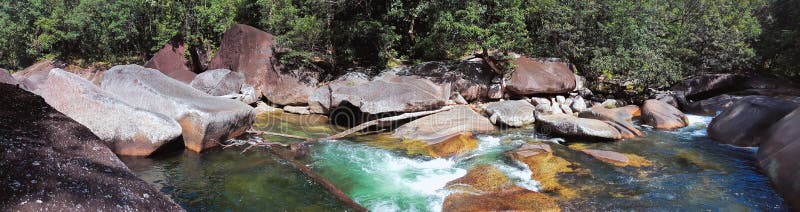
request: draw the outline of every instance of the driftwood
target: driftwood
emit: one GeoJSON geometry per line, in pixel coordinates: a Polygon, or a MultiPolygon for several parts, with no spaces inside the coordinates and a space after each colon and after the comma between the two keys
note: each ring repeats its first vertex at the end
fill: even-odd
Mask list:
{"type": "Polygon", "coordinates": [[[315,143],[319,141],[326,140],[334,140],[342,138],[354,133],[361,131],[368,128],[376,125],[389,123],[406,119],[429,115],[450,110],[454,106],[446,106],[436,110],[416,112],[400,114],[400,115],[382,118],[365,122],[347,130],[338,133],[333,135],[321,138],[311,138],[300,136],[265,131],[253,130],[249,130],[248,133],[260,135],[270,135],[291,138],[304,140],[308,143],[315,143]]]}

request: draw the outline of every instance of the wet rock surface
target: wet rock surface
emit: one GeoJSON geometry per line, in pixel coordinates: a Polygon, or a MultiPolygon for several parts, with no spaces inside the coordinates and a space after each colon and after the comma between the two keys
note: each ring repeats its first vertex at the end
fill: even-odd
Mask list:
{"type": "Polygon", "coordinates": [[[746,97],[737,102],[713,119],[708,128],[708,133],[710,137],[722,143],[740,146],[758,146],[769,134],[765,133],[773,124],[798,107],[798,104],[790,101],[769,97],[746,97]]]}
{"type": "Polygon", "coordinates": [[[0,95],[0,155],[3,159],[0,163],[0,187],[4,188],[0,196],[0,211],[72,211],[76,210],[95,211],[182,211],[179,206],[145,182],[135,177],[131,172],[104,143],[88,129],[47,105],[42,98],[11,85],[0,84],[0,91],[5,95],[0,95]]]}
{"type": "Polygon", "coordinates": [[[651,99],[644,102],[641,108],[642,119],[644,123],[653,127],[657,129],[672,129],[681,128],[687,126],[689,123],[688,119],[685,114],[676,108],[668,104],[658,100],[651,99]]]}
{"type": "Polygon", "coordinates": [[[227,30],[223,36],[219,49],[211,61],[208,69],[226,69],[243,73],[247,84],[253,86],[257,95],[266,97],[272,103],[280,105],[306,105],[309,96],[316,88],[319,77],[319,72],[305,67],[297,67],[281,65],[275,57],[274,47],[275,41],[272,35],[251,26],[236,24],[227,30]]]}
{"type": "Polygon", "coordinates": [[[255,114],[253,108],[239,101],[211,96],[195,89],[186,84],[170,78],[154,69],[150,69],[135,65],[125,65],[112,67],[105,75],[102,85],[103,90],[116,95],[121,100],[133,106],[157,113],[163,114],[176,120],[182,126],[182,137],[187,148],[196,152],[216,146],[221,142],[240,135],[250,128],[255,119],[255,114]]]}
{"type": "Polygon", "coordinates": [[[566,93],[575,89],[576,85],[576,80],[572,70],[573,66],[567,63],[540,59],[536,59],[525,57],[516,58],[512,63],[517,67],[506,84],[506,90],[519,95],[540,94],[566,93]]]}
{"type": "Polygon", "coordinates": [[[90,82],[76,75],[60,69],[52,69],[45,82],[39,86],[41,96],[51,106],[89,129],[102,140],[118,155],[148,156],[162,146],[177,139],[181,134],[181,128],[175,120],[164,115],[151,112],[136,108],[120,100],[116,96],[102,90],[90,82]]]}
{"type": "Polygon", "coordinates": [[[508,153],[511,158],[517,161],[524,163],[532,172],[531,178],[538,181],[543,192],[554,192],[566,197],[574,195],[572,190],[567,188],[560,184],[557,175],[561,173],[573,172],[574,170],[569,167],[573,164],[564,159],[553,154],[553,152],[549,145],[541,142],[526,143],[515,150],[508,153]]]}
{"type": "Polygon", "coordinates": [[[477,141],[472,138],[472,133],[485,133],[494,131],[497,128],[486,118],[477,113],[467,106],[456,106],[453,109],[443,112],[423,117],[405,124],[397,128],[392,136],[406,139],[422,141],[424,145],[429,147],[429,151],[432,156],[444,157],[468,151],[477,147],[477,141]]]}
{"type": "Polygon", "coordinates": [[[485,107],[485,111],[489,116],[489,120],[494,124],[500,124],[513,127],[519,127],[534,123],[535,119],[534,113],[535,111],[535,107],[526,101],[522,100],[511,100],[507,101],[486,103],[485,107]]]}

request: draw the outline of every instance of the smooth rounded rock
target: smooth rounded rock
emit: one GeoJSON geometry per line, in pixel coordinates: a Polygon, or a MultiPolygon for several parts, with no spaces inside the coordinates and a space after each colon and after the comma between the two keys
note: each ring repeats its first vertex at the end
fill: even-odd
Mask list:
{"type": "Polygon", "coordinates": [[[644,102],[641,108],[642,119],[644,123],[653,127],[656,129],[673,129],[685,127],[689,124],[689,121],[685,114],[676,108],[668,104],[658,100],[652,99],[644,102]]]}
{"type": "Polygon", "coordinates": [[[511,100],[507,101],[486,103],[485,108],[485,112],[490,116],[490,121],[494,124],[501,124],[513,127],[519,127],[530,124],[535,122],[535,107],[526,101],[522,100],[511,100]]]}
{"type": "Polygon", "coordinates": [[[573,73],[573,65],[564,62],[560,62],[541,59],[534,59],[526,57],[520,57],[511,62],[516,66],[515,71],[511,73],[510,79],[507,81],[505,89],[510,92],[521,95],[540,94],[546,94],[567,93],[575,89],[576,85],[575,75],[573,73]]]}
{"type": "Polygon", "coordinates": [[[739,146],[758,146],[769,134],[765,133],[773,124],[798,107],[798,104],[791,101],[769,97],[746,97],[735,103],[729,108],[714,118],[708,127],[708,133],[710,137],[721,143],[739,146]]]}

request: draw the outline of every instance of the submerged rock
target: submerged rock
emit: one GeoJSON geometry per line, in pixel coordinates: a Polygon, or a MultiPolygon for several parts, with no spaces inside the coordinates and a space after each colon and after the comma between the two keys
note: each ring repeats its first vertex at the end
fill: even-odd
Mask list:
{"type": "Polygon", "coordinates": [[[165,115],[178,121],[181,126],[184,143],[188,149],[197,152],[216,146],[221,142],[240,135],[250,128],[256,118],[253,108],[239,101],[211,96],[176,80],[170,78],[154,69],[150,69],[135,65],[114,66],[106,72],[102,85],[103,89],[114,94],[123,101],[133,106],[165,115]]]}
{"type": "Polygon", "coordinates": [[[793,111],[774,123],[766,133],[766,139],[760,145],[757,156],[760,167],[772,181],[777,191],[782,194],[785,200],[795,208],[800,207],[800,183],[797,182],[800,177],[800,162],[798,162],[798,155],[800,155],[800,107],[793,111]]]}
{"type": "Polygon", "coordinates": [[[569,167],[573,164],[564,159],[553,154],[552,150],[548,144],[539,142],[535,143],[528,143],[509,153],[512,158],[527,165],[532,172],[531,178],[539,182],[542,190],[548,192],[556,192],[567,197],[574,195],[572,190],[566,188],[559,183],[556,177],[559,173],[573,172],[573,169],[569,167]]]}
{"type": "Polygon", "coordinates": [[[490,117],[490,121],[494,124],[502,124],[513,127],[519,127],[533,123],[535,120],[534,111],[535,113],[535,107],[526,101],[522,100],[511,100],[507,101],[486,103],[485,107],[485,111],[490,117]]]}
{"type": "Polygon", "coordinates": [[[617,128],[603,121],[594,119],[580,118],[564,114],[555,114],[551,115],[545,115],[537,117],[537,128],[541,132],[554,134],[569,137],[578,137],[604,139],[622,139],[623,136],[617,128]]]}
{"type": "Polygon", "coordinates": [[[448,195],[445,199],[442,207],[442,211],[561,211],[555,199],[545,194],[524,189],[524,188],[514,186],[509,188],[487,193],[478,194],[464,193],[456,193],[448,195]]]}
{"type": "Polygon", "coordinates": [[[634,167],[653,166],[652,162],[649,161],[639,156],[630,154],[624,154],[616,152],[603,150],[584,149],[580,151],[606,163],[622,167],[629,166],[634,167]]]}
{"type": "Polygon", "coordinates": [[[186,44],[180,39],[174,38],[165,44],[165,46],[156,53],[144,66],[145,67],[155,69],[160,71],[166,75],[181,82],[188,83],[192,82],[196,75],[192,70],[185,56],[186,48],[186,44]]]}
{"type": "Polygon", "coordinates": [[[526,57],[522,57],[515,59],[512,63],[516,66],[515,71],[511,75],[506,85],[506,90],[519,95],[542,94],[566,93],[575,89],[576,85],[575,75],[573,73],[573,65],[564,62],[560,62],[541,59],[534,59],[526,57]]]}
{"type": "Polygon", "coordinates": [[[76,75],[60,69],[52,69],[45,82],[39,86],[40,94],[49,105],[90,129],[96,135],[108,144],[115,153],[120,155],[147,156],[163,145],[174,140],[181,135],[181,127],[174,119],[161,114],[157,114],[134,107],[120,100],[115,96],[100,89],[90,82],[76,75]]]}
{"type": "Polygon", "coordinates": [[[0,185],[3,189],[0,199],[0,210],[6,211],[182,211],[179,205],[134,175],[104,143],[87,128],[47,105],[43,99],[12,85],[0,84],[0,124],[0,156],[2,160],[0,164],[0,185]]]}
{"type": "Polygon", "coordinates": [[[491,165],[481,165],[476,167],[469,170],[466,175],[460,178],[454,180],[447,183],[447,187],[453,187],[461,185],[466,186],[473,190],[484,191],[493,191],[502,189],[511,185],[510,181],[503,172],[491,165]]]}
{"type": "Polygon", "coordinates": [[[13,77],[8,70],[7,70],[0,68],[0,83],[16,85],[19,83],[13,77]]]}
{"type": "Polygon", "coordinates": [[[721,143],[739,146],[757,146],[770,134],[764,134],[773,124],[798,107],[798,104],[791,101],[768,97],[747,97],[742,99],[714,118],[708,126],[708,133],[710,137],[721,143]]]}
{"type": "Polygon", "coordinates": [[[477,141],[472,137],[472,133],[483,133],[490,132],[495,130],[495,126],[486,118],[477,113],[467,106],[459,105],[448,111],[438,113],[420,118],[398,127],[393,135],[395,137],[420,141],[428,150],[429,155],[436,157],[445,157],[469,151],[477,147],[477,141]]]}
{"type": "Polygon", "coordinates": [[[652,99],[644,102],[641,111],[642,119],[644,123],[653,127],[656,129],[673,129],[685,127],[689,124],[689,121],[685,114],[676,108],[668,104],[658,100],[652,99]]]}
{"type": "Polygon", "coordinates": [[[266,97],[270,102],[280,105],[306,105],[309,96],[316,88],[320,72],[302,67],[298,68],[280,65],[274,55],[274,49],[275,42],[273,35],[250,26],[239,24],[235,24],[224,33],[219,49],[211,61],[208,69],[226,69],[243,73],[247,84],[253,86],[257,95],[266,97]]]}

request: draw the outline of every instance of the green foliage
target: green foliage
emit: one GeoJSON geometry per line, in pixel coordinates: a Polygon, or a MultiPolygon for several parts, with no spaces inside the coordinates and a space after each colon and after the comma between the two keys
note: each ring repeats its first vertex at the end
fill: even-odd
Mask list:
{"type": "Polygon", "coordinates": [[[20,0],[0,2],[0,44],[5,48],[0,53],[0,67],[18,69],[44,58],[56,57],[118,62],[143,62],[175,35],[182,35],[192,47],[201,46],[213,51],[225,30],[235,22],[255,26],[273,34],[284,51],[280,55],[282,61],[326,63],[325,68],[340,70],[355,66],[381,67],[412,62],[458,58],[472,53],[487,51],[516,52],[535,57],[563,57],[576,65],[583,75],[649,86],[666,86],[688,75],[709,72],[743,72],[763,69],[789,76],[798,76],[800,48],[800,2],[788,0],[733,0],[729,1],[651,0],[632,1],[620,0],[446,0],[432,1],[410,0],[179,0],[175,1],[153,0],[20,0]]]}

